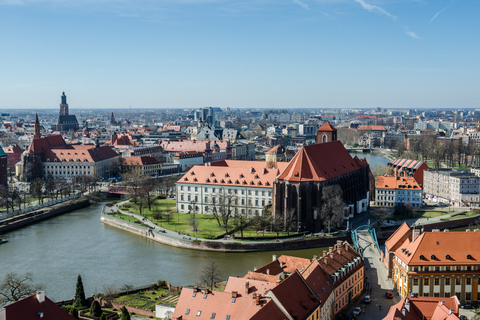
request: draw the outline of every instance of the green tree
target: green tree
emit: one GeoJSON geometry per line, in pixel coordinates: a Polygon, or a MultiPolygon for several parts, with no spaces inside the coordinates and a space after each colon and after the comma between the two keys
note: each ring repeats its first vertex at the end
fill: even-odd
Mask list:
{"type": "Polygon", "coordinates": [[[91,316],[100,317],[102,314],[102,310],[100,305],[98,301],[96,300],[94,300],[91,305],[90,308],[90,314],[91,316]]]}
{"type": "Polygon", "coordinates": [[[70,309],[69,314],[76,319],[79,319],[79,313],[75,306],[72,306],[70,309]]]}
{"type": "Polygon", "coordinates": [[[84,288],[82,280],[81,275],[78,275],[77,279],[75,296],[74,298],[73,305],[77,307],[82,306],[86,306],[86,302],[84,288]]]}
{"type": "Polygon", "coordinates": [[[131,320],[130,315],[128,311],[124,305],[121,309],[121,316],[120,320],[131,320]]]}

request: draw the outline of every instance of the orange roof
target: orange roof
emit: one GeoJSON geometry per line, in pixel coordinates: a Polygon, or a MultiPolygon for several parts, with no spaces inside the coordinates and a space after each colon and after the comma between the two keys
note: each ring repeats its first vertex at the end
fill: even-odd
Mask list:
{"type": "Polygon", "coordinates": [[[224,140],[178,140],[172,141],[164,140],[159,143],[163,148],[165,152],[193,151],[204,152],[206,148],[207,143],[210,142],[212,148],[214,142],[218,144],[221,150],[226,150],[228,145],[228,141],[224,140]]]}
{"type": "Polygon", "coordinates": [[[406,177],[384,176],[378,176],[377,178],[376,189],[384,189],[415,190],[421,190],[420,186],[413,177],[406,177]]]}
{"type": "Polygon", "coordinates": [[[357,128],[357,130],[362,131],[387,131],[385,127],[383,126],[376,126],[362,125],[357,128]]]}
{"type": "Polygon", "coordinates": [[[183,288],[178,301],[172,318],[175,319],[179,316],[182,316],[182,320],[194,319],[197,320],[206,320],[212,319],[212,314],[215,313],[214,319],[226,319],[227,315],[230,315],[230,319],[248,319],[258,311],[266,304],[266,299],[261,299],[260,305],[256,305],[256,300],[253,293],[245,295],[244,290],[235,294],[228,292],[207,291],[203,290],[194,293],[195,289],[187,288],[183,288]]]}
{"type": "Polygon", "coordinates": [[[335,129],[328,121],[324,123],[317,131],[325,132],[327,131],[334,132],[332,131],[337,131],[336,127],[335,129]]]}
{"type": "Polygon", "coordinates": [[[208,185],[248,187],[269,188],[273,188],[273,184],[277,176],[287,165],[287,163],[277,163],[277,168],[267,168],[267,162],[261,161],[250,161],[226,160],[211,163],[209,166],[199,165],[193,167],[176,183],[182,183],[208,185]]]}
{"type": "Polygon", "coordinates": [[[413,320],[453,320],[458,319],[459,306],[458,301],[455,296],[451,297],[404,297],[396,304],[390,307],[388,314],[383,320],[392,320],[396,319],[413,320]],[[403,316],[402,309],[406,309],[405,304],[409,305],[409,311],[405,310],[405,314],[403,316]],[[450,309],[453,309],[453,313],[450,315],[450,309]]]}
{"type": "Polygon", "coordinates": [[[405,222],[385,241],[385,245],[388,251],[389,250],[396,250],[401,243],[400,242],[407,234],[411,233],[411,229],[410,228],[406,222],[405,222]]]}
{"type": "Polygon", "coordinates": [[[102,146],[97,148],[93,145],[66,145],[66,146],[57,148],[53,148],[44,150],[43,161],[50,159],[50,162],[54,162],[56,158],[58,162],[95,162],[119,156],[111,147],[107,146],[102,146]]]}
{"type": "Polygon", "coordinates": [[[321,268],[318,259],[314,259],[310,265],[302,272],[302,276],[304,277],[307,284],[315,293],[320,300],[322,305],[326,302],[329,296],[334,289],[334,285],[332,279],[325,274],[321,268]]]}
{"type": "Polygon", "coordinates": [[[443,232],[437,231],[431,232],[424,232],[413,242],[407,240],[395,251],[395,255],[409,265],[473,265],[478,264],[480,257],[480,232],[456,231],[443,232]]]}
{"type": "Polygon", "coordinates": [[[367,164],[360,161],[355,161],[340,141],[335,141],[311,145],[302,147],[288,164],[287,168],[278,176],[278,180],[299,181],[324,181],[358,170],[361,166],[367,164]]]}
{"type": "Polygon", "coordinates": [[[256,280],[234,277],[230,276],[228,279],[227,284],[224,291],[230,293],[235,291],[239,293],[246,294],[254,293],[264,295],[273,288],[277,286],[277,282],[271,282],[256,280]],[[248,287],[248,292],[246,291],[248,287]]]}
{"type": "Polygon", "coordinates": [[[271,282],[276,282],[280,280],[280,277],[275,275],[269,275],[262,273],[258,273],[254,271],[255,272],[249,272],[242,278],[247,279],[249,279],[262,281],[271,282]]]}

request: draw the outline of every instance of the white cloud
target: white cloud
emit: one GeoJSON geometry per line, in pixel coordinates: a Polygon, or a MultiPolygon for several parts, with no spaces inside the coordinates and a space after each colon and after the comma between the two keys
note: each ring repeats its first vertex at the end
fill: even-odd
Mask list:
{"type": "Polygon", "coordinates": [[[305,3],[299,0],[293,0],[293,2],[303,8],[308,10],[309,8],[309,6],[305,3]]]}
{"type": "Polygon", "coordinates": [[[437,12],[429,22],[430,23],[436,19],[439,14],[446,10],[451,6],[459,0],[456,0],[452,2],[447,6],[441,10],[437,12]]]}
{"type": "Polygon", "coordinates": [[[370,12],[386,15],[396,21],[397,17],[389,13],[389,12],[382,8],[378,6],[370,4],[365,3],[363,0],[353,0],[358,3],[365,9],[370,12]]]}
{"type": "Polygon", "coordinates": [[[420,37],[415,33],[411,31],[406,31],[406,35],[412,38],[417,39],[423,39],[420,37]]]}

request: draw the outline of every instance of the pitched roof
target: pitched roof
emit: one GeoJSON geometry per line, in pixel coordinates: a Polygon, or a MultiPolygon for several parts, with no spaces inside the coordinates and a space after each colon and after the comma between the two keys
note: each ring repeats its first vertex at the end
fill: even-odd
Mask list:
{"type": "Polygon", "coordinates": [[[262,296],[272,289],[277,286],[277,282],[271,282],[234,277],[230,276],[228,279],[227,284],[224,290],[226,292],[236,292],[244,294],[249,294],[253,293],[262,295],[262,296]],[[246,291],[248,287],[248,292],[246,291]]]}
{"type": "Polygon", "coordinates": [[[60,135],[51,135],[53,136],[42,137],[44,138],[33,139],[27,151],[28,154],[38,154],[42,153],[46,150],[56,147],[62,147],[66,146],[66,144],[62,136],[60,135]]]}
{"type": "Polygon", "coordinates": [[[335,129],[328,121],[324,123],[317,131],[325,132],[327,131],[332,132],[337,131],[336,127],[335,129]]]}
{"type": "Polygon", "coordinates": [[[374,126],[366,125],[362,125],[357,128],[358,131],[387,131],[385,127],[383,126],[374,126]]]}
{"type": "Polygon", "coordinates": [[[182,320],[194,319],[199,320],[203,320],[212,319],[212,314],[215,314],[214,319],[226,319],[227,315],[230,315],[230,319],[248,319],[261,309],[266,303],[266,299],[261,299],[258,305],[253,293],[247,295],[242,292],[237,293],[210,291],[200,290],[194,294],[195,289],[189,288],[183,288],[178,301],[172,318],[175,319],[179,316],[182,316],[182,320]]]}
{"type": "Polygon", "coordinates": [[[385,241],[385,245],[388,251],[389,250],[396,250],[401,243],[400,242],[407,234],[411,233],[411,230],[409,226],[405,221],[398,229],[396,229],[394,233],[385,241]]]}
{"type": "Polygon", "coordinates": [[[279,275],[284,272],[288,274],[294,273],[297,270],[301,271],[305,268],[310,264],[310,260],[308,259],[298,257],[283,255],[276,259],[259,268],[253,272],[274,275],[279,275]]]}
{"type": "Polygon", "coordinates": [[[415,170],[420,168],[422,165],[429,167],[423,162],[418,160],[404,159],[395,159],[391,161],[390,160],[389,164],[395,167],[402,168],[415,169],[415,170]]]}
{"type": "Polygon", "coordinates": [[[130,166],[150,165],[155,164],[159,164],[159,161],[154,158],[150,156],[132,156],[130,157],[125,157],[124,160],[123,165],[130,166]]]}
{"type": "Polygon", "coordinates": [[[452,231],[446,232],[434,231],[432,232],[424,232],[413,242],[407,240],[395,251],[395,255],[409,265],[459,265],[457,264],[469,265],[478,264],[480,257],[480,231],[475,232],[461,231],[452,231]],[[461,246],[457,245],[461,242],[461,246]]]}
{"type": "Polygon", "coordinates": [[[326,275],[320,266],[318,259],[313,259],[310,265],[302,272],[302,276],[303,276],[307,284],[320,300],[322,305],[326,302],[328,298],[334,289],[334,285],[332,279],[326,275]]]}
{"type": "Polygon", "coordinates": [[[390,307],[388,314],[383,320],[393,320],[399,318],[405,320],[422,320],[426,319],[431,320],[454,320],[458,319],[459,306],[457,298],[455,296],[451,297],[404,297],[396,304],[390,307]],[[401,311],[405,308],[405,316],[401,311]],[[454,313],[449,313],[451,308],[454,313]],[[404,307],[406,303],[408,307],[404,307]]]}
{"type": "Polygon", "coordinates": [[[165,140],[158,142],[162,146],[165,152],[193,151],[204,152],[206,148],[207,143],[210,142],[212,146],[215,141],[219,146],[221,150],[226,150],[228,145],[228,141],[224,140],[187,140],[181,139],[183,140],[177,140],[173,141],[165,140]]]}
{"type": "Polygon", "coordinates": [[[207,166],[201,165],[197,165],[193,167],[181,178],[176,183],[182,183],[207,185],[247,187],[268,188],[272,189],[275,180],[277,176],[287,165],[287,163],[277,163],[277,168],[267,168],[267,162],[263,161],[250,161],[228,160],[214,162],[207,166]]]}
{"type": "Polygon", "coordinates": [[[43,157],[43,161],[47,161],[49,159],[50,162],[54,162],[56,158],[57,162],[96,162],[118,156],[117,152],[113,148],[109,146],[101,146],[97,148],[93,145],[66,145],[61,147],[55,148],[48,148],[44,150],[43,157]]]}
{"type": "Polygon", "coordinates": [[[388,189],[411,190],[421,190],[421,188],[417,181],[412,177],[405,177],[385,176],[378,176],[377,178],[376,189],[388,189]]]}
{"type": "Polygon", "coordinates": [[[275,296],[277,300],[293,319],[307,319],[320,305],[320,300],[308,286],[301,275],[297,271],[292,274],[272,290],[271,293],[275,296]],[[293,292],[294,296],[292,297],[293,292]]]}
{"type": "Polygon", "coordinates": [[[367,162],[355,161],[339,140],[335,141],[307,146],[301,148],[288,164],[286,168],[278,177],[279,180],[297,181],[325,181],[357,170],[367,162]]]}
{"type": "Polygon", "coordinates": [[[275,275],[269,275],[262,273],[258,273],[254,271],[255,272],[249,272],[242,278],[247,279],[249,279],[262,281],[271,282],[276,282],[280,280],[280,277],[275,275]]]}
{"type": "Polygon", "coordinates": [[[70,315],[65,311],[58,306],[46,296],[44,302],[40,302],[37,298],[37,293],[30,296],[13,303],[4,307],[5,310],[6,320],[16,320],[20,319],[25,320],[37,320],[40,318],[38,314],[43,313],[43,318],[51,320],[74,320],[75,318],[70,315]]]}

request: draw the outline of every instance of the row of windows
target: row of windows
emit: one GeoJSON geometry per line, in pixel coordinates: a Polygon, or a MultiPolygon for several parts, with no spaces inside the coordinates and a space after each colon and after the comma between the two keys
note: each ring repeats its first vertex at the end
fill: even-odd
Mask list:
{"type": "MultiPolygon", "coordinates": [[[[257,196],[261,194],[263,196],[267,195],[269,196],[273,195],[271,191],[261,191],[255,190],[254,193],[257,196]]],[[[186,186],[186,190],[188,191],[192,191],[192,189],[196,192],[198,192],[201,187],[194,187],[186,186]]],[[[245,194],[245,190],[244,189],[240,190],[235,189],[233,192],[235,194],[239,194],[240,192],[243,196],[245,194]]],[[[218,192],[216,191],[223,192],[220,190],[226,190],[222,188],[215,189],[217,188],[213,187],[212,186],[211,190],[213,193],[218,192]]],[[[248,190],[248,195],[252,195],[253,191],[252,190],[248,190]]],[[[232,190],[233,189],[227,189],[229,194],[232,194],[232,190]]],[[[184,190],[184,186],[180,186],[180,190],[182,191],[184,190]]],[[[204,192],[208,192],[208,188],[206,187],[205,186],[204,191],[204,192]]]]}
{"type": "MultiPolygon", "coordinates": [[[[440,283],[440,279],[437,277],[436,276],[433,280],[433,284],[435,285],[439,285],[440,283]]],[[[455,285],[461,285],[461,279],[460,277],[456,277],[455,280],[455,285]]],[[[430,282],[428,277],[423,279],[423,284],[425,285],[429,285],[430,282]]],[[[471,285],[472,283],[472,279],[469,277],[467,277],[466,280],[466,285],[471,285]]],[[[451,283],[450,278],[446,277],[448,278],[445,278],[445,285],[450,285],[451,283]]],[[[418,278],[414,278],[413,281],[413,285],[418,285],[419,281],[419,279],[418,278]]]]}
{"type": "Polygon", "coordinates": [[[424,272],[431,271],[469,271],[476,270],[479,268],[476,266],[431,266],[419,267],[415,266],[412,271],[419,272],[426,271],[424,272]]]}

